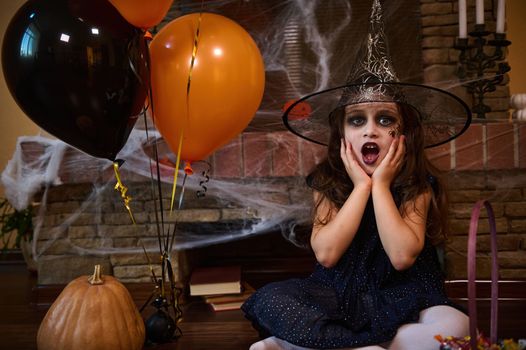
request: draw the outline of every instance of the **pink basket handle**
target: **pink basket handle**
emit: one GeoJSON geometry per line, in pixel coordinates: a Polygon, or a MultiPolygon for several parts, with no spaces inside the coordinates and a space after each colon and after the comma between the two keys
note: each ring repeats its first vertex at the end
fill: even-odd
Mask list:
{"type": "Polygon", "coordinates": [[[475,282],[476,276],[476,245],[478,222],[482,205],[484,205],[487,211],[490,231],[492,267],[491,270],[491,303],[490,338],[491,343],[495,345],[497,338],[498,294],[498,272],[497,243],[495,217],[492,207],[487,200],[480,200],[475,203],[472,211],[469,231],[468,244],[468,309],[470,321],[470,337],[471,349],[477,349],[477,319],[476,296],[476,286],[475,282]]]}

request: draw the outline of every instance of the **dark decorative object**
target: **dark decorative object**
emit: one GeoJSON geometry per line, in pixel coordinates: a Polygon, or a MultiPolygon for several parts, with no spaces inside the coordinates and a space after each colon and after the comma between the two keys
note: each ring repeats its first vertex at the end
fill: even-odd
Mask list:
{"type": "Polygon", "coordinates": [[[148,341],[155,343],[164,343],[168,342],[172,340],[176,329],[176,325],[175,322],[169,314],[165,312],[160,309],[156,309],[158,310],[153,314],[145,321],[146,335],[148,341]]]}
{"type": "MultiPolygon", "coordinates": [[[[155,289],[140,310],[142,312],[148,305],[153,306],[156,310],[145,322],[146,336],[147,343],[165,343],[177,340],[183,334],[177,324],[182,318],[182,312],[180,305],[179,298],[182,292],[181,288],[176,286],[172,266],[167,254],[163,254],[161,260],[162,278],[158,278],[151,268],[152,279],[155,283],[155,289]]],[[[145,251],[146,256],[149,258],[145,251]]]]}
{"type": "Polygon", "coordinates": [[[466,38],[457,38],[455,49],[460,50],[457,75],[461,80],[469,93],[473,95],[473,103],[472,112],[476,114],[478,118],[485,119],[485,114],[491,111],[491,108],[484,103],[484,94],[495,91],[497,86],[503,82],[504,74],[510,71],[510,66],[504,61],[504,48],[512,43],[506,39],[505,33],[493,33],[486,31],[484,24],[475,24],[475,30],[468,34],[473,40],[466,38]],[[486,73],[498,64],[496,73],[492,74],[486,73]],[[486,54],[488,47],[494,47],[494,52],[490,55],[486,54]],[[485,38],[493,34],[494,40],[488,40],[485,38]]]}
{"type": "Polygon", "coordinates": [[[14,248],[21,248],[21,244],[24,240],[30,242],[33,238],[33,227],[32,223],[33,213],[33,209],[31,205],[27,208],[22,210],[17,210],[11,206],[7,199],[3,198],[0,198],[0,239],[4,242],[2,251],[9,249],[8,242],[9,234],[14,231],[16,235],[14,248]]]}

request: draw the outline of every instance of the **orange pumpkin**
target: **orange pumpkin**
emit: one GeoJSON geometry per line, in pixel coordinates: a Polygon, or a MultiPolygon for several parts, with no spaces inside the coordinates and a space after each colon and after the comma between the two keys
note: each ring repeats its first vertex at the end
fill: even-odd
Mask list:
{"type": "Polygon", "coordinates": [[[41,324],[37,336],[38,350],[106,350],[139,350],[143,348],[145,336],[144,324],[141,316],[127,289],[118,280],[111,276],[101,276],[100,265],[96,265],[93,276],[82,276],[72,281],[68,284],[48,311],[41,324]]]}
{"type": "MultiPolygon", "coordinates": [[[[312,108],[309,103],[303,101],[298,103],[294,106],[294,107],[289,113],[288,119],[291,120],[300,120],[308,118],[312,112],[312,108]]],[[[282,111],[283,112],[287,111],[297,100],[290,100],[283,106],[282,111]]]]}

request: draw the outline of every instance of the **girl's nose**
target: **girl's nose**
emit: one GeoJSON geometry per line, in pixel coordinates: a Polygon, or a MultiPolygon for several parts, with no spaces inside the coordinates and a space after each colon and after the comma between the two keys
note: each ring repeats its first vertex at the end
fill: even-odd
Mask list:
{"type": "Polygon", "coordinates": [[[364,137],[367,137],[374,138],[378,136],[378,131],[377,127],[374,122],[369,122],[365,125],[364,132],[364,137]]]}

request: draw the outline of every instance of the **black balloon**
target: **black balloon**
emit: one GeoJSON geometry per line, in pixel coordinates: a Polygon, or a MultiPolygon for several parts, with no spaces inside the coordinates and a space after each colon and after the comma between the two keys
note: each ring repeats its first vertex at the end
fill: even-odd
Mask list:
{"type": "Polygon", "coordinates": [[[65,142],[93,156],[113,160],[126,142],[145,101],[149,77],[147,66],[147,45],[140,30],[129,24],[107,0],[30,0],[21,7],[12,19],[5,33],[2,50],[2,64],[7,86],[20,107],[36,124],[65,142]]]}

